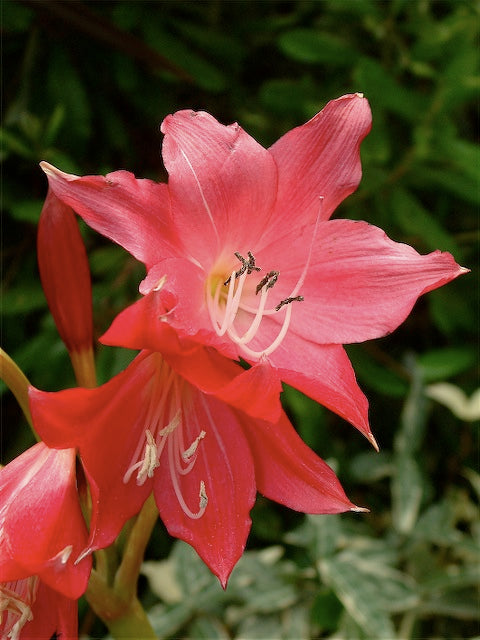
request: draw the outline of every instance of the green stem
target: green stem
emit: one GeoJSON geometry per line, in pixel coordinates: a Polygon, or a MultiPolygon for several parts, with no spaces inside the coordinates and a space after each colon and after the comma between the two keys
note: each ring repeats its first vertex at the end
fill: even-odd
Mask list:
{"type": "Polygon", "coordinates": [[[89,388],[93,388],[97,386],[95,363],[93,349],[92,347],[79,351],[73,351],[69,353],[78,386],[89,388]]]}
{"type": "Polygon", "coordinates": [[[158,518],[158,511],[155,503],[153,494],[150,494],[143,506],[133,526],[125,546],[121,562],[115,577],[114,586],[116,593],[125,597],[132,596],[136,591],[136,587],[141,564],[142,564],[146,547],[150,538],[153,528],[158,518]]]}
{"type": "Polygon", "coordinates": [[[135,596],[129,601],[118,596],[110,586],[106,583],[94,569],[90,577],[88,588],[85,595],[92,609],[102,620],[108,628],[112,636],[117,639],[126,638],[139,638],[143,640],[158,639],[141,604],[135,596]]]}
{"type": "Polygon", "coordinates": [[[109,549],[96,553],[97,567],[91,574],[86,596],[91,607],[107,626],[112,636],[117,639],[124,638],[141,638],[146,640],[156,637],[146,614],[136,595],[138,578],[146,547],[150,538],[152,530],[158,517],[158,513],[152,493],[144,504],[131,529],[124,547],[121,561],[111,584],[110,573],[107,556],[109,549]]]}
{"type": "Polygon", "coordinates": [[[33,428],[32,420],[29,407],[28,390],[30,383],[26,377],[14,361],[8,355],[4,350],[0,348],[0,377],[13,393],[19,404],[37,440],[40,440],[33,428]]]}

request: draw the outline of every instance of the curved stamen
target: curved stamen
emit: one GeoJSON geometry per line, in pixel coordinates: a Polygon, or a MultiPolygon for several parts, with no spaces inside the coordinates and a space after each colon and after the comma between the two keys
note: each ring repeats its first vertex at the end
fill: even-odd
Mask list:
{"type": "Polygon", "coordinates": [[[176,497],[184,513],[192,519],[198,519],[202,517],[206,509],[208,503],[208,499],[203,481],[200,482],[199,498],[199,510],[195,513],[190,510],[185,501],[179,482],[178,476],[176,472],[175,451],[175,438],[168,438],[168,455],[170,474],[176,497]]]}

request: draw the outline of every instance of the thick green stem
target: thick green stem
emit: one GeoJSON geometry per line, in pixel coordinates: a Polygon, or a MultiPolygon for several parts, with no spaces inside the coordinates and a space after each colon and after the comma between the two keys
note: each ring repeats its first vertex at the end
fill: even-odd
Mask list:
{"type": "Polygon", "coordinates": [[[140,567],[143,561],[145,549],[150,538],[152,530],[158,517],[158,513],[152,493],[144,504],[131,529],[124,547],[120,564],[115,572],[112,585],[110,569],[107,556],[109,549],[96,553],[97,569],[92,571],[86,596],[91,607],[108,627],[113,637],[117,639],[124,638],[138,638],[147,639],[156,637],[145,612],[137,597],[137,586],[140,567]]]}
{"type": "Polygon", "coordinates": [[[142,640],[156,639],[157,637],[142,606],[136,596],[129,600],[125,600],[117,595],[111,586],[107,585],[95,570],[91,574],[88,588],[85,595],[91,607],[107,626],[112,636],[117,639],[126,638],[142,638],[142,640]]]}
{"type": "Polygon", "coordinates": [[[93,349],[92,347],[78,352],[74,351],[69,353],[78,386],[89,388],[93,388],[97,386],[95,363],[93,349]]]}
{"type": "MultiPolygon", "coordinates": [[[[28,395],[28,388],[30,384],[27,378],[16,364],[8,355],[4,350],[0,348],[0,377],[10,389],[15,396],[26,418],[33,430],[31,414],[30,413],[28,395]]],[[[36,433],[34,432],[36,438],[39,439],[36,433]]]]}

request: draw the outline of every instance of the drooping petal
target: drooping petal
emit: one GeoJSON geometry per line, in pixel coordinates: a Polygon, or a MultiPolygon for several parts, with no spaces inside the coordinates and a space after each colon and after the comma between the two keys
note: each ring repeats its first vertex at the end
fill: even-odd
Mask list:
{"type": "Polygon", "coordinates": [[[135,482],[123,483],[124,475],[132,463],[132,457],[148,426],[146,416],[149,406],[149,395],[153,372],[153,364],[143,355],[137,357],[129,367],[104,385],[95,389],[73,389],[52,393],[44,392],[31,388],[29,393],[32,416],[36,429],[51,446],[77,446],[91,488],[92,498],[92,516],[88,546],[91,550],[107,546],[115,539],[126,521],[138,512],[151,491],[152,486],[150,478],[140,487],[135,482]]]}
{"type": "Polygon", "coordinates": [[[171,459],[166,460],[167,452],[163,453],[155,478],[155,499],[162,519],[170,534],[187,542],[193,546],[224,587],[233,568],[243,552],[251,524],[249,513],[254,503],[256,494],[253,462],[250,451],[235,413],[227,406],[213,398],[209,398],[190,387],[190,404],[184,404],[184,439],[186,447],[197,438],[203,429],[205,435],[197,447],[196,460],[193,468],[188,474],[178,477],[179,490],[190,512],[198,512],[202,481],[208,502],[204,513],[198,518],[189,517],[180,504],[178,496],[173,487],[172,476],[175,466],[171,459]]]}
{"type": "Polygon", "coordinates": [[[222,125],[207,113],[184,110],[166,117],[162,125],[162,130],[165,135],[163,143],[163,159],[169,175],[168,189],[170,193],[175,224],[184,241],[188,254],[208,269],[223,249],[229,257],[234,251],[247,252],[262,234],[269,222],[277,192],[277,173],[275,164],[269,153],[251,137],[237,123],[227,126],[222,125]]]}
{"type": "Polygon", "coordinates": [[[339,203],[356,189],[361,179],[360,144],[371,128],[371,114],[368,102],[361,94],[352,94],[330,101],[323,110],[305,124],[288,132],[269,149],[278,167],[278,196],[270,238],[275,238],[274,231],[285,227],[314,221],[321,207],[321,219],[328,219],[339,203]],[[322,205],[319,198],[323,198],[322,205]]]}
{"type": "Polygon", "coordinates": [[[338,513],[356,508],[346,496],[335,474],[330,467],[309,448],[298,435],[284,413],[276,424],[259,421],[242,420],[242,425],[252,451],[255,467],[255,476],[258,490],[266,497],[297,511],[314,514],[338,513]]]}
{"type": "Polygon", "coordinates": [[[75,449],[50,449],[43,443],[38,443],[29,449],[0,470],[0,581],[15,580],[38,574],[43,582],[71,598],[78,598],[86,589],[91,567],[91,558],[86,558],[76,565],[74,561],[85,546],[88,535],[81,511],[76,487],[75,470],[75,449]]]}
{"type": "Polygon", "coordinates": [[[170,216],[170,205],[167,184],[159,184],[147,179],[136,179],[132,173],[125,171],[116,171],[105,176],[90,176],[80,177],[65,173],[43,161],[41,165],[47,175],[50,187],[59,199],[70,207],[98,232],[118,243],[149,268],[161,259],[178,254],[181,243],[177,237],[170,216]]]}
{"type": "MultiPolygon", "coordinates": [[[[373,443],[375,442],[368,421],[368,401],[358,386],[352,366],[345,351],[341,345],[319,345],[289,331],[280,346],[268,357],[276,369],[281,380],[294,387],[337,414],[352,424],[373,443]]],[[[267,318],[266,322],[274,332],[273,322],[267,318]]]]}
{"type": "MultiPolygon", "coordinates": [[[[363,222],[338,219],[319,224],[318,240],[315,244],[307,276],[300,292],[305,299],[295,307],[290,329],[310,340],[321,343],[344,344],[368,340],[389,334],[405,320],[419,296],[443,285],[467,271],[458,265],[450,254],[438,251],[425,255],[419,255],[411,246],[390,240],[381,229],[363,222]]],[[[301,265],[294,267],[292,262],[287,262],[281,274],[284,284],[290,282],[286,289],[297,281],[301,265]]],[[[301,252],[300,241],[294,240],[283,245],[294,256],[301,252]]],[[[281,252],[283,246],[277,246],[274,251],[281,252]]]]}
{"type": "Polygon", "coordinates": [[[38,260],[41,281],[51,311],[61,337],[70,352],[80,352],[91,348],[93,341],[92,305],[90,273],[85,247],[72,209],[59,200],[53,191],[49,189],[39,220],[37,240],[38,260]]]}

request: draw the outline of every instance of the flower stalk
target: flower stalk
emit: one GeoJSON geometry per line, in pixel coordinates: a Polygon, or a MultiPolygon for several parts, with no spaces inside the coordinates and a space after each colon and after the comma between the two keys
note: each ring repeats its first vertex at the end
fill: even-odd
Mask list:
{"type": "Polygon", "coordinates": [[[0,348],[0,377],[13,393],[23,412],[38,442],[39,438],[33,428],[31,415],[29,407],[28,392],[28,388],[30,384],[27,378],[17,365],[8,355],[4,350],[0,348]]]}

